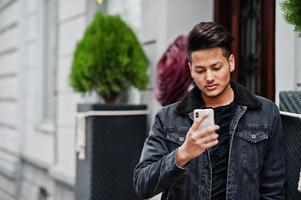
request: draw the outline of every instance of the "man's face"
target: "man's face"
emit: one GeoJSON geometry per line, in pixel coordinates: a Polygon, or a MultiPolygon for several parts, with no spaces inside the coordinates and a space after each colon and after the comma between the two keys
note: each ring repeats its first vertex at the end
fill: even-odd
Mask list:
{"type": "Polygon", "coordinates": [[[227,59],[223,54],[222,49],[218,47],[208,49],[195,51],[191,53],[191,61],[189,64],[191,75],[199,89],[202,91],[203,98],[208,99],[216,98],[221,97],[227,99],[227,96],[222,97],[223,95],[227,95],[230,88],[230,73],[234,70],[235,66],[235,62],[234,57],[235,56],[231,54],[227,59]]]}

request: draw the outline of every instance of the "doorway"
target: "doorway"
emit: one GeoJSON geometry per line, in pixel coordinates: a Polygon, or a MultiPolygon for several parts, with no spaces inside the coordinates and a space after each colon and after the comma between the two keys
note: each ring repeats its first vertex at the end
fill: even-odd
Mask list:
{"type": "Polygon", "coordinates": [[[258,0],[215,0],[214,11],[214,21],[222,25],[234,35],[235,39],[232,45],[232,50],[236,58],[236,70],[232,73],[232,78],[238,81],[249,89],[252,93],[260,95],[274,101],[275,97],[275,26],[275,1],[271,0],[264,1],[258,0]]]}

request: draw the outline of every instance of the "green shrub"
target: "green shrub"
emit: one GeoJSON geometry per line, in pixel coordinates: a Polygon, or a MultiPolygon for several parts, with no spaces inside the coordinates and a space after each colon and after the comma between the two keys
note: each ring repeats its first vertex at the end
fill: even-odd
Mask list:
{"type": "Polygon", "coordinates": [[[298,32],[298,36],[301,37],[301,0],[284,0],[281,4],[282,11],[284,12],[284,17],[287,22],[295,26],[295,32],[298,32]]]}
{"type": "Polygon", "coordinates": [[[73,89],[78,92],[85,93],[95,91],[98,95],[102,96],[107,103],[114,103],[121,93],[131,86],[133,86],[141,90],[146,88],[148,81],[147,69],[148,61],[141,45],[131,28],[118,16],[103,15],[100,11],[96,13],[92,22],[87,28],[82,39],[77,44],[74,54],[70,77],[70,84],[73,89]]]}

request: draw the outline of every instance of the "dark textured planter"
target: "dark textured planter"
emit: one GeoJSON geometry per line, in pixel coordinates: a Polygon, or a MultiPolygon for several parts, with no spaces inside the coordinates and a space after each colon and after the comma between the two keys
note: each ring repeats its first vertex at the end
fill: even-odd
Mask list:
{"type": "Polygon", "coordinates": [[[134,167],[138,163],[145,138],[147,134],[147,121],[146,106],[126,105],[102,105],[94,104],[92,105],[82,104],[78,106],[78,112],[84,113],[90,111],[97,111],[97,116],[92,116],[86,117],[85,125],[86,135],[86,158],[82,160],[77,157],[76,162],[76,177],[75,200],[133,200],[140,199],[135,193],[132,180],[134,167]]]}
{"type": "MultiPolygon", "coordinates": [[[[301,165],[301,131],[300,133],[301,127],[301,119],[297,117],[287,116],[289,115],[282,114],[282,123],[285,136],[286,146],[287,175],[286,190],[286,200],[301,200],[301,193],[297,190],[300,173],[301,165]]],[[[281,91],[280,94],[280,110],[286,112],[301,114],[301,91],[281,91]]]]}

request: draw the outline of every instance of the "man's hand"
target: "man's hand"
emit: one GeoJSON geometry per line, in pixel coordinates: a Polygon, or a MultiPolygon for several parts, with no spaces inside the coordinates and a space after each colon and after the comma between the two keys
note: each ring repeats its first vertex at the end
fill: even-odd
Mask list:
{"type": "Polygon", "coordinates": [[[178,148],[176,155],[176,162],[177,166],[182,167],[184,167],[189,161],[198,156],[202,154],[205,150],[214,146],[218,143],[218,136],[219,135],[214,132],[220,128],[216,125],[212,125],[205,128],[199,131],[199,127],[204,118],[205,118],[209,115],[207,114],[198,117],[193,124],[187,133],[185,142],[178,148]]]}

